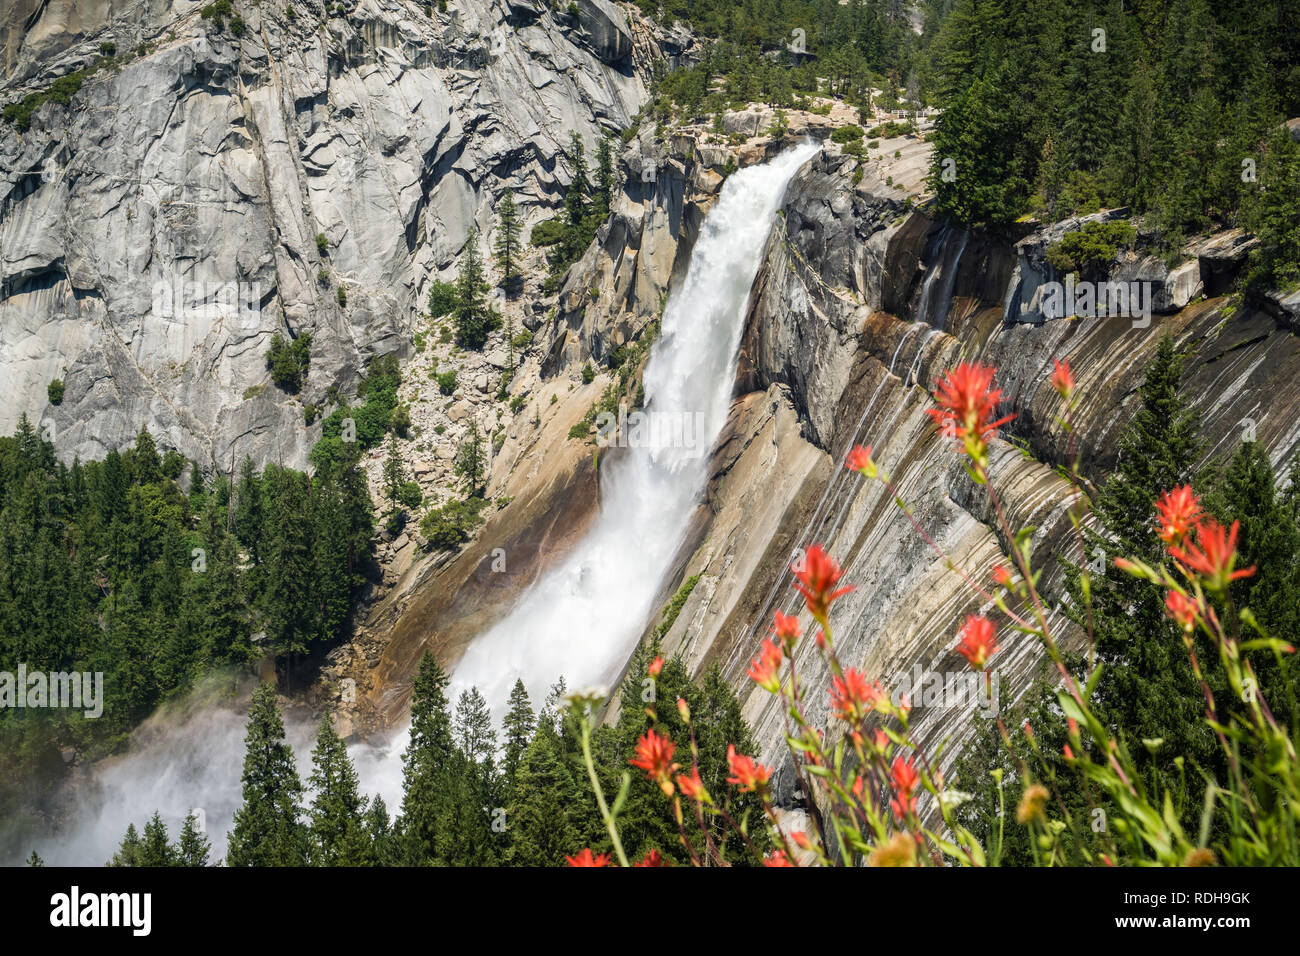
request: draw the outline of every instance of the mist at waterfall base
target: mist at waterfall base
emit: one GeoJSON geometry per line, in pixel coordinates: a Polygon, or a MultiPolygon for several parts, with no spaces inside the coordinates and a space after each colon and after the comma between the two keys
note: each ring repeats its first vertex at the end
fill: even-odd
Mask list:
{"type": "MultiPolygon", "coordinates": [[[[449,699],[474,685],[485,695],[499,726],[507,696],[516,679],[523,679],[536,708],[561,675],[570,689],[609,685],[615,679],[644,630],[708,476],[709,452],[725,423],[732,397],[736,358],[751,287],[787,181],[820,147],[807,143],[730,176],[703,223],[684,282],[670,297],[644,375],[646,409],[662,419],[690,422],[691,444],[629,447],[602,466],[600,511],[584,541],[522,596],[509,615],[474,641],[453,671],[449,699]]],[[[100,865],[112,857],[129,823],[140,828],[157,809],[174,840],[188,811],[200,807],[214,862],[223,858],[235,811],[240,804],[247,692],[237,702],[205,685],[181,701],[167,705],[136,730],[127,754],[103,762],[76,791],[72,818],[57,836],[6,844],[6,864],[20,863],[34,847],[49,865],[100,865]]],[[[409,735],[405,729],[383,745],[358,743],[349,747],[365,794],[382,796],[393,815],[401,804],[401,756],[409,735]]],[[[316,726],[286,713],[285,727],[304,784],[308,775],[316,726]]]]}

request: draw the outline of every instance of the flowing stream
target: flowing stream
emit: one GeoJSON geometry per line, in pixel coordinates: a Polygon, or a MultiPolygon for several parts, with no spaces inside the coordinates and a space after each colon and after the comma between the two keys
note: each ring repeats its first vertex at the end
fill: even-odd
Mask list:
{"type": "MultiPolygon", "coordinates": [[[[522,677],[536,706],[561,675],[571,689],[612,683],[645,629],[707,479],[711,450],[726,420],[732,396],[737,352],[751,289],[773,221],[790,178],[820,148],[809,143],[731,175],[704,222],[683,285],[671,295],[644,375],[647,421],[625,430],[625,445],[602,466],[600,510],[589,533],[573,551],[522,596],[510,614],[475,640],[452,673],[451,699],[472,685],[484,692],[498,725],[510,687],[522,677]]],[[[19,863],[34,846],[50,865],[100,865],[111,856],[130,822],[139,828],[158,809],[174,840],[188,810],[200,807],[214,862],[224,857],[227,836],[239,801],[245,719],[241,711],[200,692],[159,712],[136,732],[129,752],[96,768],[93,785],[81,788],[74,818],[56,838],[20,838],[4,862],[19,863]]],[[[402,733],[382,748],[359,743],[350,748],[365,793],[382,795],[392,815],[400,809],[402,733]]],[[[286,730],[304,780],[310,771],[311,727],[288,720],[286,730]]]]}

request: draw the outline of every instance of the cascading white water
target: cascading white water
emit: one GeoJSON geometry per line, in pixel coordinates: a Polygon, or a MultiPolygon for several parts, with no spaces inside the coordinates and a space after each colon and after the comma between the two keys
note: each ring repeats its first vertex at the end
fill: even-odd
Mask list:
{"type": "MultiPolygon", "coordinates": [[[[591,531],[569,556],[523,596],[509,616],[475,640],[453,673],[452,698],[473,684],[485,694],[498,720],[510,686],[521,676],[536,703],[562,674],[571,688],[605,682],[616,676],[643,630],[706,479],[709,456],[728,413],[747,299],[787,181],[819,148],[808,144],[732,175],[704,222],[685,281],[670,298],[644,377],[648,411],[654,414],[654,437],[674,436],[678,441],[634,443],[601,468],[601,510],[591,531]]],[[[153,717],[134,737],[131,752],[98,768],[94,787],[82,794],[74,821],[56,838],[23,843],[9,863],[20,863],[33,846],[49,864],[99,865],[110,858],[129,822],[140,826],[158,809],[174,838],[188,810],[202,807],[215,861],[222,858],[239,799],[245,717],[229,705],[213,703],[198,693],[153,717]]],[[[380,749],[361,744],[350,747],[364,792],[383,796],[392,814],[399,810],[405,732],[380,749]]],[[[286,720],[286,731],[304,781],[310,770],[311,726],[286,720]]]]}
{"type": "Polygon", "coordinates": [[[526,593],[510,614],[473,643],[453,673],[453,694],[474,685],[498,708],[518,677],[536,700],[562,675],[570,688],[604,684],[616,676],[642,632],[707,477],[709,454],[727,416],[734,380],[736,356],[750,291],[773,220],[789,178],[819,147],[806,144],[730,177],[706,218],[682,286],[670,296],[663,318],[662,337],[654,346],[644,377],[647,406],[660,434],[691,436],[688,441],[654,442],[626,449],[601,469],[601,510],[589,534],[566,559],[526,593]]]}

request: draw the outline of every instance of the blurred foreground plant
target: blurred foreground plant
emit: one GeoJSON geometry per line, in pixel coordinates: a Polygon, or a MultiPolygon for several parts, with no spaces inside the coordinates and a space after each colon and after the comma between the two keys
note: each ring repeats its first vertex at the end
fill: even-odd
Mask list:
{"type": "MultiPolygon", "coordinates": [[[[868,448],[854,447],[845,466],[882,484],[941,562],[987,607],[996,608],[1011,631],[1035,638],[1060,677],[1059,705],[1067,721],[1069,741],[1062,750],[1073,779],[1058,775],[1039,749],[1028,721],[1023,728],[1036,760],[1016,762],[1023,784],[1015,824],[1029,828],[1036,865],[1279,865],[1300,863],[1300,769],[1294,738],[1272,717],[1249,656],[1294,654],[1294,648],[1263,633],[1248,608],[1234,612],[1228,587],[1256,569],[1236,567],[1237,522],[1226,528],[1204,513],[1190,485],[1175,488],[1155,503],[1155,521],[1168,560],[1158,567],[1118,557],[1116,567],[1166,589],[1166,611],[1181,629],[1191,668],[1205,697],[1205,719],[1225,753],[1229,779],[1207,779],[1199,834],[1187,834],[1173,809],[1183,796],[1144,782],[1125,740],[1124,728],[1106,727],[1088,703],[1103,668],[1091,652],[1082,681],[1067,665],[1031,560],[1031,527],[1013,531],[989,474],[988,438],[1013,416],[996,417],[1002,396],[991,368],[963,362],[936,385],[938,407],[929,411],[945,437],[954,439],[972,480],[987,489],[1002,540],[1012,545],[991,571],[991,589],[961,567],[922,528],[868,448]],[[1109,825],[1095,834],[1062,797],[1067,788],[1082,789],[1094,814],[1102,801],[1109,825]],[[1246,706],[1222,716],[1204,669],[1217,668],[1246,706]],[[1216,650],[1215,660],[1199,661],[1194,637],[1199,631],[1216,650]],[[1226,819],[1225,837],[1208,843],[1214,816],[1226,819]]],[[[795,651],[803,635],[797,618],[778,612],[747,676],[781,701],[786,739],[817,833],[782,827],[770,790],[771,769],[730,748],[730,786],[758,795],[777,849],[762,855],[747,838],[751,821],[731,819],[725,802],[701,783],[694,729],[685,701],[677,702],[692,740],[689,772],[673,761],[674,743],[651,728],[641,738],[631,763],[659,785],[670,804],[682,844],[694,865],[728,865],[715,833],[738,832],[754,857],[767,865],[999,865],[1006,806],[984,846],[951,812],[968,796],[946,786],[936,755],[927,754],[913,736],[906,694],[895,704],[888,690],[838,659],[829,619],[832,605],[853,588],[841,585],[842,570],[820,545],[813,545],[792,572],[816,630],[815,647],[831,674],[830,711],[835,724],[834,744],[809,719],[808,692],[800,683],[795,651]]],[[[1068,477],[1075,496],[1069,515],[1082,553],[1085,493],[1078,473],[1074,423],[1075,381],[1069,365],[1057,361],[1050,381],[1065,406],[1060,422],[1070,439],[1068,477]]],[[[969,615],[958,633],[954,650],[990,685],[989,661],[998,651],[997,625],[987,615],[969,615]]],[[[610,806],[604,801],[586,745],[597,698],[575,698],[589,771],[618,863],[629,866],[618,839],[617,819],[630,779],[610,806]]],[[[1080,569],[1086,627],[1091,651],[1093,619],[1087,566],[1080,569]]],[[[607,865],[609,858],[584,851],[570,865],[607,865]]],[[[1004,747],[1012,744],[1001,719],[996,723],[1004,747]]],[[[636,865],[662,865],[657,852],[636,865]]],[[[653,680],[663,662],[657,659],[648,669],[653,680]]]]}

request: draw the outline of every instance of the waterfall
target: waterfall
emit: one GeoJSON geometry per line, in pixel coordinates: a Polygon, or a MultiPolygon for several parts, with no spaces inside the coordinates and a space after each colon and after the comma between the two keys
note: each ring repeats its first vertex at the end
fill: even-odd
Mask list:
{"type": "Polygon", "coordinates": [[[936,328],[942,328],[950,306],[959,264],[970,237],[970,231],[963,228],[960,242],[948,262],[950,245],[947,241],[951,227],[945,223],[935,244],[935,259],[924,281],[915,319],[936,328]],[[934,289],[937,282],[939,286],[937,304],[934,298],[934,289]]]}
{"type": "Polygon", "coordinates": [[[670,297],[663,317],[662,338],[655,343],[644,377],[648,413],[667,426],[652,431],[693,436],[693,441],[657,441],[621,450],[601,470],[601,507],[593,528],[571,554],[527,592],[506,618],[475,640],[453,672],[451,695],[476,685],[494,707],[500,707],[518,677],[536,700],[562,675],[570,689],[607,684],[616,677],[643,632],[707,478],[711,448],[725,422],[731,401],[737,352],[751,288],[786,183],[818,147],[806,145],[788,151],[767,164],[741,170],[728,179],[697,240],[684,282],[670,297]]]}
{"type": "MultiPolygon", "coordinates": [[[[726,420],[731,401],[737,354],[750,292],[779,203],[794,172],[820,148],[806,144],[731,176],[704,222],[683,285],[671,295],[644,376],[648,412],[665,427],[651,428],[653,442],[632,442],[602,465],[600,510],[591,530],[573,552],[524,594],[509,615],[474,641],[453,673],[451,700],[472,684],[485,694],[499,723],[510,686],[521,677],[536,702],[562,674],[571,688],[613,681],[644,631],[707,478],[712,448],[726,420]]],[[[130,751],[94,769],[94,785],[79,793],[78,810],[60,835],[16,843],[8,863],[20,863],[34,846],[51,865],[100,865],[113,854],[129,822],[140,828],[156,808],[175,838],[187,811],[202,808],[214,860],[224,858],[227,835],[240,800],[245,720],[242,710],[196,693],[177,705],[162,709],[134,734],[130,751]]],[[[401,754],[408,738],[404,732],[382,747],[360,743],[349,747],[364,793],[381,795],[394,815],[401,804],[401,754]]],[[[308,777],[314,727],[286,715],[286,737],[294,748],[301,779],[308,777]]]]}

